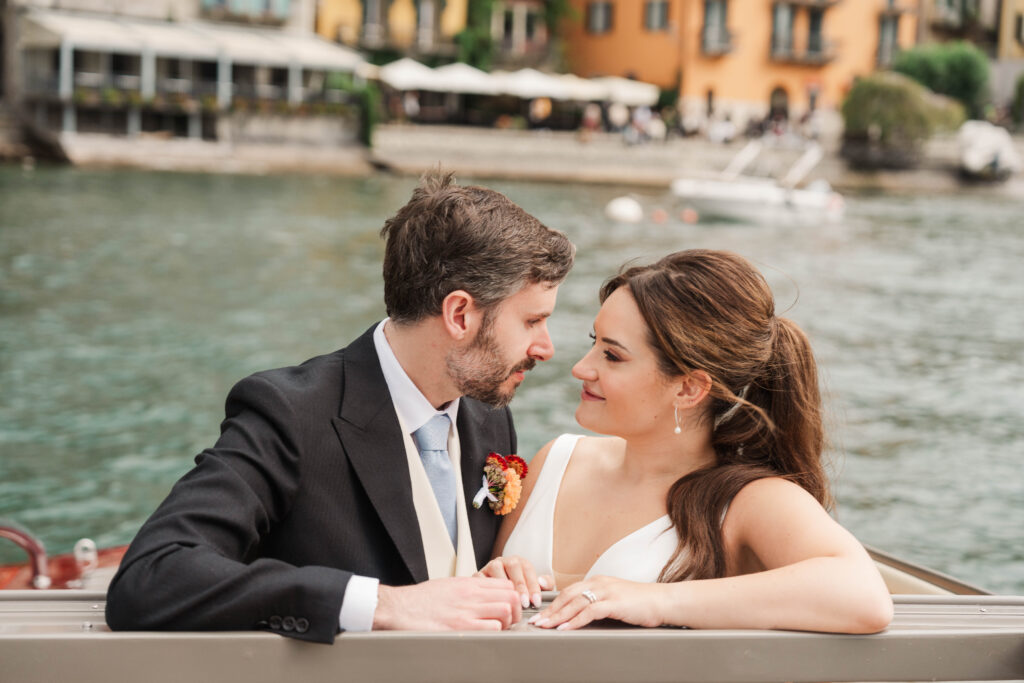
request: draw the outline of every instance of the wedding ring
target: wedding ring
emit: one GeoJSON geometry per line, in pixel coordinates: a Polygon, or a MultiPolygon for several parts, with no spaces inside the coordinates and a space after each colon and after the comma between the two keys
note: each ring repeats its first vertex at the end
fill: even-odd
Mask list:
{"type": "Polygon", "coordinates": [[[581,595],[587,599],[590,604],[595,604],[598,600],[597,596],[591,590],[587,589],[587,590],[582,591],[581,595]]]}

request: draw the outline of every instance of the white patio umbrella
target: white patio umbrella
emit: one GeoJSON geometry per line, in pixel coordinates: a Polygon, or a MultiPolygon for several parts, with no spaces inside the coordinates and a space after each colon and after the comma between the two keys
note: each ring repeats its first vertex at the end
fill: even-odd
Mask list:
{"type": "Polygon", "coordinates": [[[515,72],[506,72],[496,71],[491,74],[498,84],[498,92],[526,99],[531,99],[541,97],[548,97],[554,99],[570,99],[568,86],[557,77],[529,68],[525,68],[515,72]]]}
{"type": "Polygon", "coordinates": [[[421,63],[409,58],[403,58],[380,67],[378,74],[381,81],[397,90],[437,90],[437,79],[434,70],[421,63]]]}
{"type": "Polygon", "coordinates": [[[658,100],[660,92],[658,86],[652,84],[619,77],[601,77],[592,80],[608,88],[608,99],[630,106],[653,106],[658,100]]]}
{"type": "Polygon", "coordinates": [[[566,87],[569,95],[568,99],[581,102],[600,101],[609,99],[610,90],[607,86],[589,79],[584,79],[579,77],[574,74],[561,74],[558,77],[566,87]]]}
{"type": "Polygon", "coordinates": [[[486,72],[461,62],[457,62],[434,69],[435,84],[441,91],[467,94],[496,94],[498,90],[498,84],[496,79],[486,72]]]}

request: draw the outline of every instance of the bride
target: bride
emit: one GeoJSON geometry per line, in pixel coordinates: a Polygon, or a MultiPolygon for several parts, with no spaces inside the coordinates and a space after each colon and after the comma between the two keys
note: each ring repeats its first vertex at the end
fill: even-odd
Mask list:
{"type": "Polygon", "coordinates": [[[774,316],[774,300],[764,279],[745,259],[727,252],[692,250],[671,254],[653,265],[629,268],[603,285],[591,350],[572,369],[583,386],[576,418],[581,426],[608,437],[564,435],[544,446],[531,462],[520,505],[504,521],[491,562],[479,573],[512,579],[526,602],[540,603],[539,589],[554,583],[561,595],[531,620],[536,627],[576,629],[596,619],[612,618],[643,626],[673,625],[697,628],[769,628],[861,633],[881,631],[891,621],[893,605],[882,579],[863,547],[828,515],[831,498],[821,461],[824,439],[816,366],[806,337],[792,321],[774,316]]]}

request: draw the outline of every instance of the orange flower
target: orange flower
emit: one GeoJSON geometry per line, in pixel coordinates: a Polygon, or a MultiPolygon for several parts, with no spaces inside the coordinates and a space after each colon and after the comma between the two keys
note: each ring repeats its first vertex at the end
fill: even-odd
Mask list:
{"type": "Polygon", "coordinates": [[[501,509],[494,511],[499,515],[505,515],[511,512],[518,505],[522,492],[522,484],[518,472],[510,467],[504,471],[506,478],[501,509]]]}

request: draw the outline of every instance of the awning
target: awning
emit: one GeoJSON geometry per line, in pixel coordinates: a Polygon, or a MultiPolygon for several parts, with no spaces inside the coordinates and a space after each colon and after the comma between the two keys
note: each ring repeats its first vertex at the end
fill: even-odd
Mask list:
{"type": "Polygon", "coordinates": [[[652,106],[658,101],[660,91],[656,85],[615,77],[584,79],[571,74],[548,74],[528,67],[515,72],[499,71],[488,73],[462,63],[455,63],[433,69],[410,58],[402,58],[379,68],[377,78],[394,89],[407,91],[414,90],[438,92],[508,95],[524,99],[545,97],[560,100],[583,102],[599,101],[616,102],[631,106],[652,106]]]}
{"type": "Polygon", "coordinates": [[[488,73],[464,63],[456,62],[434,69],[436,86],[441,87],[447,92],[477,94],[497,94],[497,85],[493,78],[488,73]]]}
{"type": "Polygon", "coordinates": [[[379,68],[379,79],[396,90],[436,90],[440,84],[433,69],[421,63],[409,58],[403,58],[387,64],[379,68]]]}
{"type": "Polygon", "coordinates": [[[65,42],[77,49],[112,53],[135,54],[151,53],[163,57],[215,61],[222,56],[234,63],[286,67],[296,65],[306,68],[333,71],[359,71],[366,63],[359,53],[311,34],[298,34],[272,29],[243,27],[197,21],[177,22],[77,13],[31,8],[24,16],[21,42],[26,47],[57,48],[65,42]]]}

